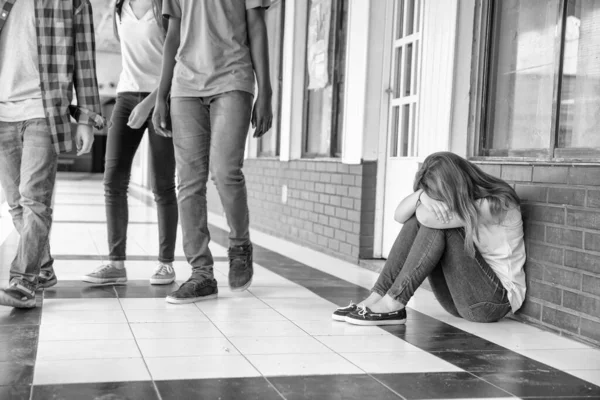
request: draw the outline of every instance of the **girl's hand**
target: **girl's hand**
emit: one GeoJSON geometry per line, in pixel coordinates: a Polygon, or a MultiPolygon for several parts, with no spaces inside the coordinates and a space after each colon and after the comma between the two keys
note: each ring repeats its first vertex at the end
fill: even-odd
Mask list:
{"type": "Polygon", "coordinates": [[[445,224],[449,222],[453,218],[447,205],[443,202],[438,201],[431,198],[423,191],[420,197],[421,203],[424,207],[435,214],[437,219],[438,220],[445,224]]]}
{"type": "Polygon", "coordinates": [[[128,126],[133,129],[137,129],[141,128],[143,124],[147,121],[149,116],[152,109],[153,104],[148,104],[144,101],[142,101],[134,108],[130,115],[128,122],[128,126]]]}
{"type": "Polygon", "coordinates": [[[167,123],[169,117],[168,115],[169,111],[168,110],[166,98],[164,98],[157,96],[156,104],[152,118],[152,122],[154,127],[155,132],[161,136],[166,137],[172,137],[172,133],[168,130],[167,123]]]}

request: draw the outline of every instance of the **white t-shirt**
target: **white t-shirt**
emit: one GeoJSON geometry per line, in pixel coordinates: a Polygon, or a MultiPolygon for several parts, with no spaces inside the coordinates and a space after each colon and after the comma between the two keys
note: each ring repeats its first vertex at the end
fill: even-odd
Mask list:
{"type": "Polygon", "coordinates": [[[117,88],[117,93],[128,92],[153,92],[158,86],[161,72],[163,47],[165,39],[164,30],[155,17],[153,10],[149,9],[145,15],[138,19],[131,8],[130,1],[126,0],[123,4],[120,21],[117,16],[117,26],[121,44],[122,60],[122,70],[117,88]]]}
{"type": "Polygon", "coordinates": [[[504,219],[500,224],[488,225],[480,224],[478,228],[479,232],[479,240],[474,236],[474,243],[485,260],[495,273],[507,291],[509,301],[513,312],[517,311],[525,301],[526,285],[524,266],[526,258],[522,217],[519,208],[511,208],[504,219]]]}
{"type": "Polygon", "coordinates": [[[0,121],[9,122],[15,122],[45,117],[42,95],[40,84],[39,63],[34,0],[20,0],[15,2],[3,29],[0,35],[0,121]]]}

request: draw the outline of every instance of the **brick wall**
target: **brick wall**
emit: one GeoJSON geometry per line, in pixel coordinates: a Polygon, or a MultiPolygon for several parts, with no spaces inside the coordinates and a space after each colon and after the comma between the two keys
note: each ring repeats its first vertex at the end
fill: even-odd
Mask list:
{"type": "MultiPolygon", "coordinates": [[[[376,182],[376,162],[368,162],[361,165],[348,165],[332,161],[302,160],[287,162],[265,159],[250,159],[245,161],[244,171],[246,178],[248,191],[251,223],[252,228],[287,239],[348,261],[357,263],[359,258],[372,258],[373,252],[376,182]],[[287,202],[282,201],[282,187],[287,185],[287,202]]],[[[215,188],[210,185],[208,196],[209,211],[223,213],[215,188]]]]}
{"type": "Polygon", "coordinates": [[[517,313],[518,317],[544,326],[561,334],[600,344],[600,166],[552,165],[515,165],[479,164],[481,168],[493,175],[500,177],[513,185],[523,202],[527,256],[526,270],[528,283],[527,299],[521,311],[517,313]]]}

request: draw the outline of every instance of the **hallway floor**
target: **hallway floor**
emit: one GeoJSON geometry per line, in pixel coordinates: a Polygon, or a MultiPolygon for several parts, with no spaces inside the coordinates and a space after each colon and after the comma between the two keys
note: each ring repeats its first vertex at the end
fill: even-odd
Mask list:
{"type": "MultiPolygon", "coordinates": [[[[38,308],[31,310],[0,309],[0,399],[260,399],[469,399],[524,398],[600,399],[600,350],[509,319],[493,324],[474,324],[445,314],[430,292],[420,289],[409,305],[407,325],[397,327],[358,327],[331,320],[331,312],[337,307],[364,298],[377,275],[373,272],[253,231],[255,247],[255,280],[249,291],[234,294],[227,289],[227,234],[222,216],[210,217],[215,268],[220,291],[218,299],[187,305],[169,305],[163,298],[178,286],[149,286],[148,279],[153,272],[158,248],[156,214],[148,195],[138,190],[131,191],[128,245],[128,284],[120,286],[92,286],[81,282],[80,277],[98,266],[107,252],[103,188],[98,176],[62,174],[57,186],[51,243],[59,285],[39,293],[38,308]]],[[[0,284],[4,287],[18,238],[7,216],[1,217],[0,284]]],[[[179,235],[175,266],[179,284],[188,278],[190,271],[184,257],[179,235]]]]}

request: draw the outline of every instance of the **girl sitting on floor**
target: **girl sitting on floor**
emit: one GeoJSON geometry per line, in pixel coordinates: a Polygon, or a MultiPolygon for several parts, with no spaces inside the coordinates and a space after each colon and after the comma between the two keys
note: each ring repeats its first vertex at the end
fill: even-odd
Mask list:
{"type": "Polygon", "coordinates": [[[496,322],[510,311],[516,312],[524,301],[526,289],[524,267],[525,249],[519,197],[507,183],[484,172],[475,165],[450,152],[441,152],[429,155],[415,177],[414,193],[406,197],[396,209],[395,220],[404,225],[391,250],[386,263],[369,297],[359,303],[337,309],[333,314],[333,319],[357,325],[393,325],[406,323],[405,306],[427,276],[433,293],[444,309],[454,316],[477,322],[496,322]]]}

